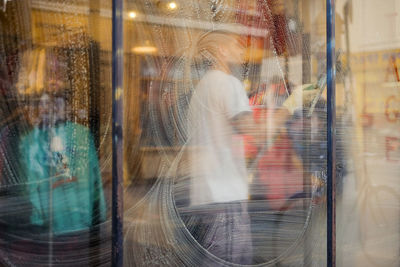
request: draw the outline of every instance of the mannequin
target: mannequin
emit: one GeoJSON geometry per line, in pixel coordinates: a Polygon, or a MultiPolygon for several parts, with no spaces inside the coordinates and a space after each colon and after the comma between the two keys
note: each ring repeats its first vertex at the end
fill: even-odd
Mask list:
{"type": "Polygon", "coordinates": [[[64,95],[60,93],[56,94],[45,93],[40,97],[38,109],[38,123],[29,133],[22,137],[20,144],[20,150],[22,157],[22,165],[27,177],[27,193],[32,206],[32,213],[29,220],[33,226],[44,234],[48,233],[49,239],[49,262],[53,261],[53,244],[59,243],[60,247],[54,247],[54,260],[59,260],[59,255],[68,255],[68,253],[61,253],[57,254],[57,250],[68,250],[68,244],[71,244],[71,250],[77,249],[72,244],[79,242],[83,242],[84,238],[78,236],[83,232],[88,232],[93,225],[94,221],[104,221],[106,217],[105,203],[97,155],[92,137],[88,128],[67,120],[67,107],[64,95]],[[95,206],[99,208],[95,212],[95,206]]]}

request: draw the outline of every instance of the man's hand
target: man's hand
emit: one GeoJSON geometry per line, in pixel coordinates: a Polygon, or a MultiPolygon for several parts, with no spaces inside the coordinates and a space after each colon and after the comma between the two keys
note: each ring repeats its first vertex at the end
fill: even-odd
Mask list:
{"type": "Polygon", "coordinates": [[[318,94],[320,91],[320,89],[311,84],[306,84],[296,87],[295,89],[292,93],[286,100],[283,104],[283,108],[284,107],[288,110],[291,115],[297,110],[300,110],[304,108],[302,107],[310,107],[314,99],[318,94]]]}
{"type": "Polygon", "coordinates": [[[254,133],[255,125],[252,112],[246,112],[248,111],[240,113],[231,119],[231,122],[235,131],[240,134],[246,134],[251,135],[254,133]]]}

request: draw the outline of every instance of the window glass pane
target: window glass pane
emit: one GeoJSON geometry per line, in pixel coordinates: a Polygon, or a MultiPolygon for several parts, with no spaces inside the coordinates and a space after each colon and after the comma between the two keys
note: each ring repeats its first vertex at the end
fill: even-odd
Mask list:
{"type": "Polygon", "coordinates": [[[0,266],[20,266],[30,264],[34,266],[59,265],[97,266],[101,263],[107,265],[110,261],[110,186],[111,170],[110,166],[111,68],[111,22],[109,1],[84,0],[64,1],[1,1],[0,22],[0,76],[1,80],[0,135],[0,266]]]}
{"type": "Polygon", "coordinates": [[[400,42],[399,19],[400,3],[394,0],[382,1],[369,0],[365,1],[353,1],[337,1],[336,11],[337,45],[344,53],[342,68],[337,77],[337,92],[338,124],[344,125],[342,136],[338,136],[344,143],[345,150],[338,154],[344,157],[348,172],[339,188],[337,213],[338,217],[337,229],[338,233],[338,266],[399,266],[400,193],[399,180],[400,174],[399,161],[400,157],[399,142],[399,110],[400,106],[399,95],[400,83],[398,67],[400,66],[400,42]],[[348,117],[341,117],[342,113],[348,117]]]}
{"type": "Polygon", "coordinates": [[[319,1],[145,1],[125,1],[125,117],[124,138],[125,168],[124,261],[127,266],[165,265],[174,266],[223,266],[231,264],[279,264],[285,266],[324,266],[326,262],[326,209],[325,205],[326,161],[326,96],[325,85],[326,61],[325,6],[319,1]]]}

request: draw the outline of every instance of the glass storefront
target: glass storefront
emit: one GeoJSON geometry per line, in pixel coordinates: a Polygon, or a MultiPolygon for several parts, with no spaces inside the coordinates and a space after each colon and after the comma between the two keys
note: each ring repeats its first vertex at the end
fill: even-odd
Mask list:
{"type": "Polygon", "coordinates": [[[335,6],[335,139],[333,164],[328,158],[333,153],[328,147],[328,128],[334,124],[328,117],[327,78],[327,11],[331,6],[316,0],[161,0],[123,1],[122,51],[112,47],[122,41],[112,36],[113,22],[112,1],[98,0],[1,0],[0,5],[0,101],[0,266],[112,266],[113,240],[122,241],[123,266],[332,266],[328,253],[328,191],[336,197],[336,230],[335,257],[337,266],[398,266],[400,246],[400,138],[399,131],[400,109],[400,16],[400,4],[394,0],[347,0],[325,1],[335,6]],[[116,237],[112,189],[116,166],[122,175],[123,235],[116,237]],[[116,63],[113,53],[123,60],[123,88],[115,86],[116,63]],[[335,192],[328,185],[330,163],[335,167],[335,192]],[[124,160],[119,165],[115,152],[124,160]]]}

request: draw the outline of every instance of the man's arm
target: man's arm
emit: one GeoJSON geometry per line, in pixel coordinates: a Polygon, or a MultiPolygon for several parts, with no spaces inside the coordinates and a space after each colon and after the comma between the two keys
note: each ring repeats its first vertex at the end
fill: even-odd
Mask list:
{"type": "MultiPolygon", "coordinates": [[[[267,136],[267,122],[265,121],[257,123],[254,120],[252,112],[245,111],[247,112],[242,112],[232,118],[231,122],[236,132],[240,134],[244,134],[252,136],[257,143],[260,144],[266,142],[267,136]]],[[[285,108],[277,109],[273,115],[274,119],[273,132],[277,133],[283,128],[286,122],[290,116],[290,112],[285,108]]]]}
{"type": "Polygon", "coordinates": [[[255,124],[252,113],[251,111],[244,111],[231,118],[231,123],[235,131],[240,134],[250,134],[250,136],[252,131],[255,127],[255,124]]]}

